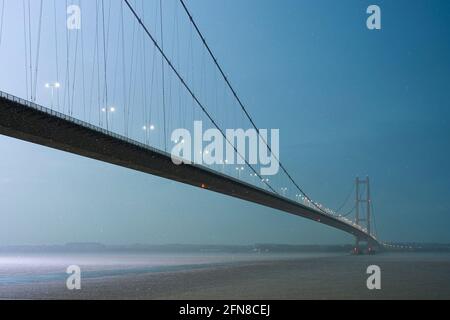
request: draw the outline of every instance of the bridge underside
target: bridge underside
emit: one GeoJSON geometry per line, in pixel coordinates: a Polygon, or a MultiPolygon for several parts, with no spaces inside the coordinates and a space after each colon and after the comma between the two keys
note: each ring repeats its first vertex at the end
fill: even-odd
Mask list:
{"type": "Polygon", "coordinates": [[[115,134],[111,134],[102,129],[56,113],[51,114],[50,110],[41,107],[35,108],[25,105],[20,101],[13,101],[0,95],[0,134],[90,158],[98,160],[198,187],[273,208],[299,216],[342,230],[360,239],[376,244],[375,240],[362,231],[344,222],[298,203],[271,193],[260,188],[196,165],[175,165],[172,161],[170,155],[115,134]]]}

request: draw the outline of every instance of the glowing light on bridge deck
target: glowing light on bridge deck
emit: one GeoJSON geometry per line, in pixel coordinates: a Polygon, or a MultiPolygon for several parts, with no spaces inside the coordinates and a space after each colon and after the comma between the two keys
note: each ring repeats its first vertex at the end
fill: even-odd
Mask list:
{"type": "Polygon", "coordinates": [[[45,86],[47,88],[60,88],[60,84],[59,82],[55,82],[53,83],[46,83],[45,86]]]}
{"type": "Polygon", "coordinates": [[[151,126],[144,125],[143,127],[142,125],[142,130],[146,131],[148,130],[152,131],[155,130],[155,126],[153,125],[149,125],[151,126]]]}
{"type": "Polygon", "coordinates": [[[102,112],[108,112],[106,111],[113,113],[117,110],[116,109],[115,107],[111,107],[107,108],[104,107],[102,108],[101,109],[102,112]]]}
{"type": "Polygon", "coordinates": [[[53,109],[54,101],[53,103],[54,97],[54,93],[55,89],[61,88],[60,87],[60,83],[58,82],[55,82],[51,83],[46,83],[44,88],[51,89],[51,106],[53,109]]]}

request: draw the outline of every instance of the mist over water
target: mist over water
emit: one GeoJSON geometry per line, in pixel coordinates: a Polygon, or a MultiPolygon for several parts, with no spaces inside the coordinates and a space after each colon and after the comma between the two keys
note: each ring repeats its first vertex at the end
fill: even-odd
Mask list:
{"type": "Polygon", "coordinates": [[[385,253],[372,256],[355,256],[345,253],[240,253],[236,254],[224,253],[125,253],[99,253],[1,254],[0,259],[0,298],[65,299],[159,299],[163,298],[180,299],[192,298],[197,299],[307,299],[311,298],[340,299],[408,299],[423,298],[446,299],[450,298],[450,253],[385,253]],[[366,284],[367,277],[366,270],[369,265],[379,265],[382,272],[382,289],[373,291],[367,289],[366,284]],[[81,269],[81,290],[69,291],[66,286],[67,277],[66,270],[69,265],[78,265],[81,269]]]}
{"type": "Polygon", "coordinates": [[[222,253],[203,253],[196,254],[188,253],[184,254],[180,253],[175,254],[170,253],[80,253],[68,254],[64,253],[32,254],[6,254],[0,255],[0,285],[11,284],[27,284],[52,281],[64,281],[67,277],[66,270],[68,266],[77,265],[82,269],[83,278],[89,279],[147,273],[170,272],[210,268],[229,265],[234,263],[313,258],[343,255],[336,253],[306,253],[286,254],[282,253],[250,254],[240,253],[236,254],[222,253]]]}

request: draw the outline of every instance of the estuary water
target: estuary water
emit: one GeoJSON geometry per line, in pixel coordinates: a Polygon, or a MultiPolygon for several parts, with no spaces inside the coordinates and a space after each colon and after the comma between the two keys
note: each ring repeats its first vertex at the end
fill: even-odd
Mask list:
{"type": "Polygon", "coordinates": [[[106,253],[74,254],[4,254],[0,255],[0,298],[7,299],[450,299],[450,254],[389,253],[367,256],[353,256],[343,253],[261,254],[221,254],[215,253],[193,254],[106,253]],[[78,265],[81,269],[81,290],[68,290],[66,286],[67,275],[66,270],[69,265],[78,265]],[[368,276],[367,267],[371,265],[378,265],[381,270],[381,290],[369,290],[366,283],[368,276]]]}
{"type": "Polygon", "coordinates": [[[26,284],[57,281],[66,281],[68,275],[66,271],[69,266],[75,265],[80,267],[83,279],[93,279],[107,277],[114,277],[137,274],[171,272],[223,267],[238,263],[298,259],[303,259],[336,256],[340,254],[313,253],[291,254],[250,254],[208,253],[192,254],[168,253],[164,254],[144,253],[102,253],[76,254],[51,253],[49,254],[6,254],[0,255],[0,285],[26,284]]]}

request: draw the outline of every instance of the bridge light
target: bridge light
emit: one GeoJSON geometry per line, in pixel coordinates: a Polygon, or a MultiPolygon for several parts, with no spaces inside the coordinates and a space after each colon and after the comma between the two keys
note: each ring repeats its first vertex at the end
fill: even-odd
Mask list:
{"type": "Polygon", "coordinates": [[[55,82],[51,83],[46,83],[44,88],[51,89],[51,106],[53,109],[54,101],[53,103],[54,97],[54,90],[60,88],[60,83],[58,82],[55,82]]]}
{"type": "Polygon", "coordinates": [[[144,125],[142,126],[142,130],[147,131],[147,130],[151,130],[151,131],[155,130],[155,126],[153,125],[148,125],[150,126],[144,125]]]}
{"type": "Polygon", "coordinates": [[[46,83],[45,86],[47,88],[53,88],[55,89],[60,88],[60,83],[58,82],[54,82],[52,83],[46,83]]]}
{"type": "Polygon", "coordinates": [[[241,176],[241,173],[244,169],[244,167],[236,167],[236,171],[238,172],[238,177],[240,180],[241,176]]]}
{"type": "Polygon", "coordinates": [[[100,109],[102,110],[100,111],[105,112],[107,111],[113,113],[117,110],[116,109],[115,107],[111,107],[107,108],[104,107],[100,109]]]}

